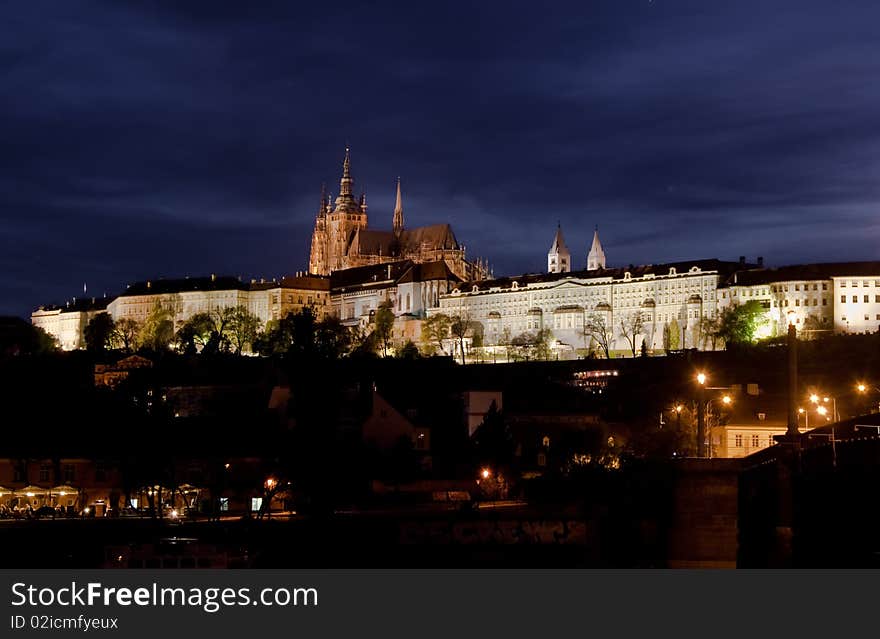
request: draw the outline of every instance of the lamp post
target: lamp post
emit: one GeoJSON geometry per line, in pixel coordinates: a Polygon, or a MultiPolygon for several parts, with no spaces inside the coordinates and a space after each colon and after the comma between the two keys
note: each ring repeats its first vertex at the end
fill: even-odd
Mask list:
{"type": "Polygon", "coordinates": [[[705,394],[706,389],[705,385],[707,378],[705,374],[701,372],[696,377],[698,384],[697,421],[697,457],[701,458],[706,456],[705,445],[705,394]]]}

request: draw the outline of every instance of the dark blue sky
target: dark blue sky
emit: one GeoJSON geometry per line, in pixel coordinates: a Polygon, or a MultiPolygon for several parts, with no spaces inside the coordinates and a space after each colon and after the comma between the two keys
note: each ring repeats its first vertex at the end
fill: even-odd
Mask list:
{"type": "Polygon", "coordinates": [[[571,3],[405,3],[373,4],[270,2],[29,1],[0,3],[0,238],[0,313],[28,315],[34,306],[80,295],[85,281],[90,295],[114,294],[136,279],[216,273],[268,278],[306,268],[310,234],[322,180],[336,192],[345,142],[350,143],[357,190],[366,189],[372,225],[390,228],[395,176],[402,176],[407,224],[449,221],[471,256],[487,256],[498,274],[543,270],[558,219],[577,261],[584,261],[593,226],[598,223],[610,265],[709,257],[764,256],[768,264],[880,258],[880,3],[770,0],[615,0],[571,3]]]}

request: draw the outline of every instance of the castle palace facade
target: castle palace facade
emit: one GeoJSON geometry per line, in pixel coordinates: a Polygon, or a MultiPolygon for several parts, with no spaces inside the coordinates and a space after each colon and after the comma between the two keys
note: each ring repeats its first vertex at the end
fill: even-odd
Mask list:
{"type": "Polygon", "coordinates": [[[309,274],[326,276],[333,272],[357,267],[409,260],[415,263],[445,262],[454,275],[466,281],[487,279],[490,275],[487,265],[482,261],[469,262],[466,258],[464,246],[459,244],[449,224],[437,224],[409,229],[405,227],[400,182],[398,178],[392,230],[378,230],[368,227],[366,195],[355,198],[353,191],[354,181],[351,175],[350,149],[346,148],[339,193],[335,201],[323,191],[312,237],[309,264],[309,274]]]}

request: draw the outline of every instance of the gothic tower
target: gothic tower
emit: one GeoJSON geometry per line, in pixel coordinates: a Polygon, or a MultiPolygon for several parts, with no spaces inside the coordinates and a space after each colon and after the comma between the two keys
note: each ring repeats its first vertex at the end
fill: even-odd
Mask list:
{"type": "Polygon", "coordinates": [[[587,257],[587,270],[595,270],[604,269],[606,266],[605,254],[598,236],[598,226],[595,229],[590,251],[587,257]]]}
{"type": "Polygon", "coordinates": [[[312,238],[309,263],[309,272],[312,274],[321,274],[325,272],[327,257],[328,240],[327,229],[327,215],[330,209],[329,202],[329,197],[326,192],[325,186],[322,183],[321,198],[317,214],[312,238]]]}
{"type": "Polygon", "coordinates": [[[340,192],[335,201],[335,207],[326,214],[327,244],[327,251],[324,267],[319,273],[325,275],[333,271],[343,269],[347,267],[346,259],[349,242],[354,230],[367,227],[366,200],[364,195],[358,203],[353,194],[354,181],[351,176],[350,149],[346,147],[342,176],[340,182],[340,192]]]}
{"type": "Polygon", "coordinates": [[[571,260],[570,253],[564,241],[561,229],[561,225],[558,225],[556,234],[552,245],[548,254],[548,273],[562,273],[571,271],[571,260]]]}
{"type": "Polygon", "coordinates": [[[393,231],[395,236],[399,236],[403,229],[404,225],[400,177],[398,177],[397,182],[396,200],[393,217],[393,231]]]}

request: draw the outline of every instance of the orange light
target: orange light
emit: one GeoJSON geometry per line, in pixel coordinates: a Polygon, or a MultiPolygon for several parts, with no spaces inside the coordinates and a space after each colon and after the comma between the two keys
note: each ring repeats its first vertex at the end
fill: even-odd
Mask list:
{"type": "Polygon", "coordinates": [[[697,376],[697,380],[699,384],[704,385],[706,381],[707,377],[705,374],[701,372],[697,376]]]}
{"type": "Polygon", "coordinates": [[[732,398],[728,395],[724,395],[726,396],[723,396],[722,400],[724,404],[728,405],[732,403],[732,398]]]}
{"type": "Polygon", "coordinates": [[[487,479],[490,477],[491,473],[489,469],[485,468],[481,470],[481,475],[483,479],[487,479]]]}
{"type": "Polygon", "coordinates": [[[864,392],[866,391],[866,387],[865,384],[861,383],[860,382],[857,386],[857,390],[860,392],[864,392]]]}

